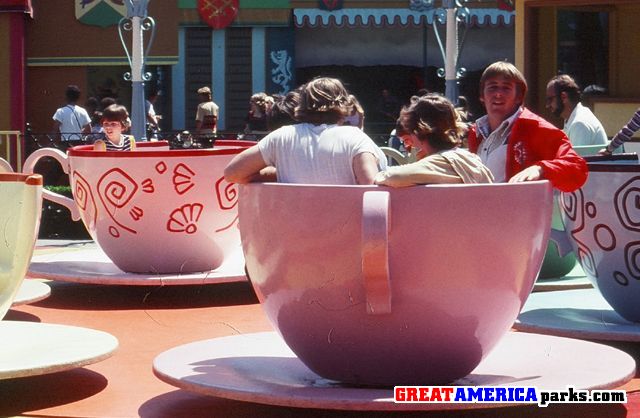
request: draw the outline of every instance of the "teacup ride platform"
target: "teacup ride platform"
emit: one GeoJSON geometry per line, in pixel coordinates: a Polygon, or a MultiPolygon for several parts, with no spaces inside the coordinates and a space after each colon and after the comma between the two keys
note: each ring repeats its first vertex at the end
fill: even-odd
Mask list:
{"type": "Polygon", "coordinates": [[[104,360],[110,357],[118,347],[118,340],[111,334],[97,330],[74,326],[21,321],[2,320],[0,324],[0,339],[3,340],[0,359],[0,380],[5,379],[33,376],[63,371],[78,368],[104,360]]]}
{"type": "MultiPolygon", "coordinates": [[[[195,393],[240,401],[288,407],[362,411],[432,411],[503,408],[525,405],[514,403],[393,403],[393,387],[371,387],[350,385],[322,378],[306,367],[275,331],[216,338],[178,346],[157,356],[153,363],[154,374],[161,380],[182,389],[195,393]]],[[[578,340],[533,334],[511,332],[506,335],[495,348],[471,374],[454,382],[450,386],[535,386],[540,390],[556,390],[570,385],[578,389],[601,389],[618,387],[635,377],[635,361],[630,355],[609,346],[578,340]]]]}
{"type": "Polygon", "coordinates": [[[18,292],[14,298],[11,306],[13,307],[37,302],[47,298],[51,293],[51,289],[49,285],[40,280],[33,280],[23,280],[18,292]]]}
{"type": "Polygon", "coordinates": [[[120,270],[107,256],[94,241],[80,240],[39,240],[26,276],[33,278],[43,278],[57,281],[78,283],[108,285],[134,285],[143,286],[166,285],[191,285],[214,284],[245,281],[244,258],[241,247],[227,257],[221,266],[214,270],[203,272],[176,274],[131,273],[120,270]]]}
{"type": "Polygon", "coordinates": [[[604,341],[615,341],[640,342],[640,323],[631,322],[618,315],[596,288],[574,290],[545,292],[532,294],[525,304],[514,326],[515,330],[558,336],[604,341]]]}

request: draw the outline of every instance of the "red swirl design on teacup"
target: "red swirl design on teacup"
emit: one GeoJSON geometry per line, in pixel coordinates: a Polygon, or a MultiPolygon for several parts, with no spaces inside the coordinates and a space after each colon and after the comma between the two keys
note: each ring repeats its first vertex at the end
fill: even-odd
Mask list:
{"type": "Polygon", "coordinates": [[[135,234],[136,232],[133,228],[125,225],[116,218],[117,215],[124,212],[117,210],[125,207],[131,200],[138,190],[138,186],[134,180],[126,173],[117,167],[108,171],[101,176],[98,182],[98,195],[108,214],[115,223],[124,229],[135,234]]]}
{"type": "Polygon", "coordinates": [[[238,194],[237,185],[234,183],[229,183],[225,181],[224,177],[221,177],[216,183],[216,193],[218,201],[220,208],[224,210],[228,210],[232,209],[237,205],[238,201],[238,194]]]}
{"type": "Polygon", "coordinates": [[[75,182],[75,186],[73,191],[74,199],[79,208],[89,216],[89,222],[93,225],[95,224],[97,216],[97,210],[91,187],[85,178],[78,172],[74,171],[73,175],[75,182]]]}

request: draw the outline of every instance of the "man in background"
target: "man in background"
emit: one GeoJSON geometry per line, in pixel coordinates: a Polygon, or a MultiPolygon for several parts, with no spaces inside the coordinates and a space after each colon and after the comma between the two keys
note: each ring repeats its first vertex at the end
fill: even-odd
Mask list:
{"type": "Polygon", "coordinates": [[[217,124],[219,107],[212,101],[212,96],[210,88],[205,86],[197,90],[199,96],[200,102],[197,108],[196,119],[196,134],[202,135],[215,134],[217,131],[217,124]]]}
{"type": "Polygon", "coordinates": [[[65,92],[66,100],[66,105],[57,109],[53,117],[53,130],[54,134],[61,133],[61,140],[66,141],[76,139],[82,139],[82,134],[87,134],[91,133],[91,118],[84,108],[76,104],[80,97],[81,92],[78,86],[74,85],[68,85],[65,92]]]}
{"type": "Polygon", "coordinates": [[[546,108],[550,110],[555,117],[561,117],[564,121],[564,131],[567,135],[572,145],[576,146],[583,145],[591,145],[606,144],[608,139],[605,131],[602,125],[590,109],[580,103],[581,92],[579,87],[573,78],[568,75],[558,75],[550,80],[547,85],[546,96],[546,108]]]}

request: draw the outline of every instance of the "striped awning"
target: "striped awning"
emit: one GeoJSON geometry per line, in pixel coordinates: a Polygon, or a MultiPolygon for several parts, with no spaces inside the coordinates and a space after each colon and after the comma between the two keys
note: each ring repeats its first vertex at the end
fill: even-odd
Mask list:
{"type": "MultiPolygon", "coordinates": [[[[436,18],[436,10],[420,12],[407,9],[392,9],[358,8],[329,11],[318,9],[300,8],[294,10],[294,25],[299,28],[306,27],[316,28],[333,27],[393,27],[398,26],[402,27],[431,25],[436,18]]],[[[469,12],[469,25],[482,27],[487,26],[510,26],[514,24],[515,18],[515,12],[489,8],[471,8],[469,12]]]]}

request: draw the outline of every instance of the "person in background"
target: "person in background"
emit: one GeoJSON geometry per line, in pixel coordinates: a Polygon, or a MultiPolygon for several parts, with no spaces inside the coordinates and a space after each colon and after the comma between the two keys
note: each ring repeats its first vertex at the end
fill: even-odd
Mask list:
{"type": "Polygon", "coordinates": [[[244,131],[247,134],[254,132],[263,132],[267,131],[267,114],[269,105],[267,93],[260,92],[252,95],[249,102],[250,108],[246,118],[246,123],[244,131]]]}
{"type": "Polygon", "coordinates": [[[147,122],[149,126],[151,133],[159,132],[159,123],[161,116],[156,114],[155,110],[154,105],[159,95],[157,91],[151,91],[148,96],[145,102],[145,107],[147,118],[147,122]]]}
{"type": "Polygon", "coordinates": [[[422,184],[445,183],[490,183],[494,180],[491,172],[483,164],[478,156],[460,148],[460,137],[463,127],[453,106],[447,99],[437,94],[428,94],[417,99],[401,111],[398,122],[403,132],[413,135],[412,147],[416,148],[418,161],[408,164],[392,167],[378,173],[375,178],[375,184],[396,187],[403,187],[422,184]]]}
{"type": "Polygon", "coordinates": [[[81,94],[79,87],[75,85],[68,85],[65,92],[66,101],[66,105],[57,109],[53,116],[53,132],[61,135],[61,139],[64,141],[75,139],[81,139],[81,134],[88,134],[92,131],[90,126],[91,118],[85,109],[77,104],[81,94]]]}
{"type": "Polygon", "coordinates": [[[571,192],[581,187],[586,181],[588,173],[586,163],[573,149],[565,133],[523,106],[527,90],[527,83],[520,71],[511,63],[499,61],[486,68],[481,77],[480,84],[480,98],[488,114],[479,118],[469,131],[468,142],[470,151],[478,154],[485,165],[491,170],[495,182],[518,182],[548,179],[556,189],[566,192],[571,192]]]}
{"type": "Polygon", "coordinates": [[[130,151],[135,149],[135,141],[132,136],[123,134],[130,126],[130,121],[127,109],[121,105],[114,104],[108,107],[103,111],[102,120],[102,124],[105,140],[96,140],[94,143],[94,150],[107,151],[130,151]]]}
{"type": "Polygon", "coordinates": [[[295,109],[300,105],[300,92],[299,88],[294,90],[290,91],[284,96],[276,96],[274,103],[270,108],[267,115],[267,126],[269,131],[273,131],[283,126],[290,125],[297,123],[295,116],[295,109]]]}
{"type": "Polygon", "coordinates": [[[300,102],[294,113],[298,124],[284,126],[270,133],[256,145],[235,156],[226,168],[224,173],[227,181],[237,183],[245,183],[253,181],[261,181],[265,178],[272,179],[277,173],[277,181],[284,183],[324,184],[373,184],[374,177],[380,169],[386,168],[386,158],[377,145],[360,128],[340,125],[345,117],[351,110],[348,94],[341,81],[333,78],[319,77],[307,83],[301,93],[300,102]]]}
{"type": "Polygon", "coordinates": [[[196,90],[199,96],[200,102],[198,105],[196,115],[196,134],[201,135],[209,135],[217,133],[217,126],[219,106],[212,101],[212,96],[211,89],[206,86],[196,90]]]}
{"type": "Polygon", "coordinates": [[[546,92],[546,108],[551,111],[554,116],[561,117],[564,121],[564,130],[573,146],[606,144],[608,139],[604,128],[600,122],[590,109],[580,103],[581,94],[580,89],[574,79],[568,75],[558,75],[550,80],[547,85],[546,92]]]}
{"type": "Polygon", "coordinates": [[[345,125],[358,127],[360,129],[364,129],[364,120],[365,116],[364,114],[364,110],[355,96],[349,93],[349,99],[352,107],[352,111],[349,115],[345,117],[343,124],[345,125]]]}
{"type": "Polygon", "coordinates": [[[633,135],[640,129],[640,108],[639,108],[625,126],[616,134],[608,145],[604,148],[599,151],[600,154],[605,155],[610,155],[619,147],[625,142],[630,140],[633,135]]]}

